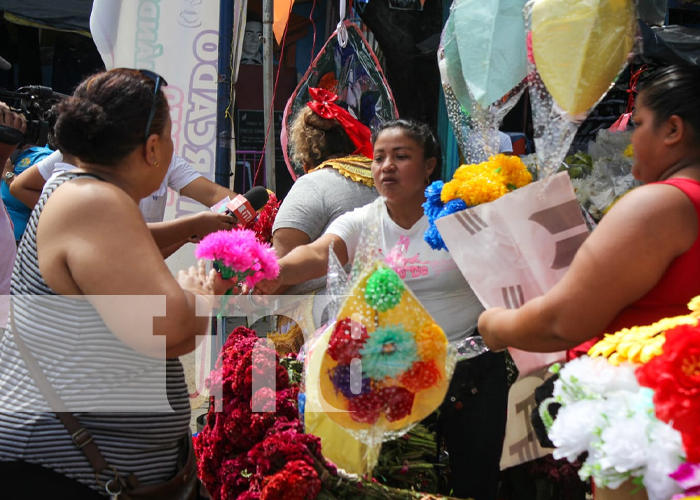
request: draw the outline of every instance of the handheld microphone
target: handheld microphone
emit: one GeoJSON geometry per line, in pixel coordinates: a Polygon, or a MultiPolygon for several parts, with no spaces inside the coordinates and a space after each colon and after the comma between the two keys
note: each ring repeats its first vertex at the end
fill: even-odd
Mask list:
{"type": "Polygon", "coordinates": [[[247,227],[252,224],[257,216],[257,211],[265,206],[269,199],[269,195],[266,189],[261,186],[256,186],[244,194],[238,195],[232,200],[225,204],[225,210],[227,214],[235,216],[240,226],[247,227]]]}

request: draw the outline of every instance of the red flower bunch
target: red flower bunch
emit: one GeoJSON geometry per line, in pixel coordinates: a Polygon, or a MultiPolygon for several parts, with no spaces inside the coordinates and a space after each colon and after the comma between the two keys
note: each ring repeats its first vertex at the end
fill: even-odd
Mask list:
{"type": "Polygon", "coordinates": [[[342,365],[348,365],[354,358],[361,359],[360,350],[364,345],[369,336],[366,327],[362,324],[349,318],[344,318],[337,323],[330,339],[327,351],[330,357],[342,365]]]}
{"type": "Polygon", "coordinates": [[[260,496],[260,500],[311,500],[315,499],[321,489],[321,483],[315,470],[304,461],[299,460],[290,462],[283,470],[265,480],[263,484],[263,488],[260,496]]]}
{"type": "Polygon", "coordinates": [[[272,230],[274,222],[280,206],[280,202],[274,193],[269,192],[269,199],[265,206],[260,210],[255,222],[251,228],[251,229],[255,234],[257,240],[262,243],[272,243],[272,230]]]}
{"type": "Polygon", "coordinates": [[[319,463],[333,473],[335,469],[323,459],[319,438],[303,433],[303,426],[298,417],[298,386],[290,386],[288,374],[273,351],[266,347],[255,347],[258,339],[254,331],[239,326],[229,337],[221,352],[214,371],[207,383],[214,389],[220,388],[223,400],[223,411],[217,413],[212,408],[207,416],[207,424],[194,441],[198,462],[198,474],[214,500],[256,500],[284,498],[303,500],[316,498],[322,486],[314,465],[319,463]],[[256,392],[252,394],[253,379],[256,379],[256,392]],[[253,407],[262,407],[262,411],[253,411],[253,407]]]}
{"type": "Polygon", "coordinates": [[[663,347],[663,354],[655,358],[638,368],[636,375],[640,384],[654,390],[654,399],[656,414],[659,419],[668,423],[681,433],[688,461],[693,462],[700,462],[700,331],[697,327],[683,325],[666,332],[666,340],[663,347]]]}

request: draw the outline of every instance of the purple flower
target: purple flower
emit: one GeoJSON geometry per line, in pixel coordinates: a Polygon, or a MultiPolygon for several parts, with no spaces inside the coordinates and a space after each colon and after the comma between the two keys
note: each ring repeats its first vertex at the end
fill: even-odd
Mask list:
{"type": "Polygon", "coordinates": [[[371,380],[368,378],[362,378],[361,388],[359,393],[355,394],[351,389],[350,380],[350,365],[338,365],[331,371],[330,376],[333,384],[337,391],[338,391],[344,396],[349,399],[364,394],[368,394],[371,390],[371,380]]]}

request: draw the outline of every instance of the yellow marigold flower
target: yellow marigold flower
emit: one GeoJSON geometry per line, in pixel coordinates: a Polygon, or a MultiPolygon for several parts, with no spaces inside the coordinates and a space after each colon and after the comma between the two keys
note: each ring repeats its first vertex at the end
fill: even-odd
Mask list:
{"type": "Polygon", "coordinates": [[[632,158],[634,153],[634,149],[632,144],[629,144],[626,148],[623,153],[625,157],[632,158]]]}
{"type": "Polygon", "coordinates": [[[441,194],[441,202],[445,203],[458,198],[459,181],[453,180],[445,184],[442,189],[441,194]]]}
{"type": "Polygon", "coordinates": [[[470,165],[461,165],[455,172],[452,180],[445,184],[441,193],[441,200],[445,203],[458,198],[463,199],[468,206],[474,206],[493,201],[508,193],[512,189],[522,187],[532,181],[532,176],[518,156],[497,155],[490,157],[489,161],[470,165]]]}
{"type": "Polygon", "coordinates": [[[652,339],[647,343],[643,347],[640,354],[639,361],[642,364],[644,364],[663,353],[663,346],[665,342],[666,338],[664,334],[660,334],[652,339]]]}
{"type": "Polygon", "coordinates": [[[619,354],[615,352],[608,358],[608,362],[612,365],[614,366],[618,366],[624,361],[619,354]]]}
{"type": "Polygon", "coordinates": [[[440,357],[446,352],[447,346],[447,341],[443,331],[437,324],[431,322],[424,325],[416,334],[415,338],[417,345],[417,353],[422,360],[426,361],[440,357]]]}
{"type": "Polygon", "coordinates": [[[487,163],[481,163],[479,164],[469,164],[461,165],[455,172],[453,176],[453,180],[468,181],[478,176],[489,172],[489,169],[487,163]]]}
{"type": "Polygon", "coordinates": [[[688,309],[694,312],[700,312],[700,296],[699,296],[692,299],[691,300],[688,304],[688,309]]]}
{"type": "Polygon", "coordinates": [[[468,181],[461,184],[458,190],[458,196],[464,200],[468,206],[474,206],[492,201],[507,193],[507,189],[502,183],[497,180],[496,176],[492,173],[486,173],[475,177],[468,181]]]}
{"type": "MultiPolygon", "coordinates": [[[[692,314],[688,315],[662,319],[652,325],[638,326],[623,329],[613,335],[607,334],[587,352],[592,357],[600,356],[607,357],[610,363],[617,364],[624,361],[628,361],[639,364],[647,362],[662,353],[665,340],[664,332],[682,325],[697,326],[699,318],[692,314]]],[[[694,303],[690,301],[695,307],[700,303],[700,299],[694,303]]]]}
{"type": "Polygon", "coordinates": [[[500,154],[489,158],[489,163],[497,174],[499,175],[503,184],[517,188],[523,187],[532,181],[532,176],[522,161],[518,156],[500,154]]]}

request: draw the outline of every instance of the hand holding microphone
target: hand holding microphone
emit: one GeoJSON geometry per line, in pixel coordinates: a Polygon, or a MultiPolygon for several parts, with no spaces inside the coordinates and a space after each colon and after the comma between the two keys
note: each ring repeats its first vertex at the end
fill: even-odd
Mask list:
{"type": "Polygon", "coordinates": [[[270,198],[267,191],[263,186],[256,186],[245,194],[236,196],[232,201],[228,196],[216,204],[207,212],[202,212],[196,215],[196,227],[188,241],[194,243],[198,242],[207,235],[218,230],[229,230],[236,226],[244,228],[250,227],[254,222],[257,215],[257,211],[265,206],[270,198]]]}
{"type": "Polygon", "coordinates": [[[194,234],[187,241],[191,243],[197,243],[205,236],[211,233],[221,230],[229,230],[233,228],[237,221],[233,215],[217,213],[209,211],[202,211],[192,216],[192,229],[194,234]]]}

